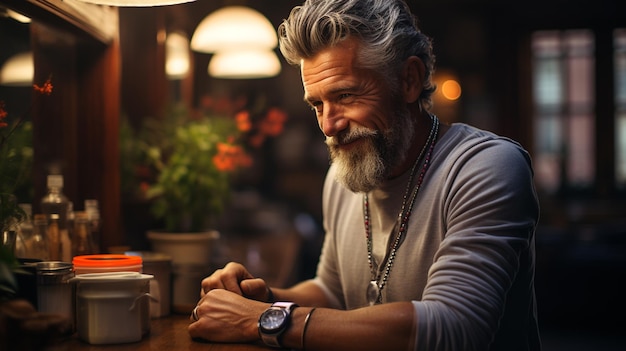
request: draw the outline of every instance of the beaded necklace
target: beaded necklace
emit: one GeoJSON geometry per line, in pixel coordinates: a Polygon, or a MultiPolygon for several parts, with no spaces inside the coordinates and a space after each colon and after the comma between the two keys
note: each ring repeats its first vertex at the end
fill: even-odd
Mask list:
{"type": "Polygon", "coordinates": [[[368,261],[372,278],[366,290],[366,296],[370,305],[378,304],[382,302],[382,291],[386,284],[391,271],[397,250],[402,242],[402,238],[406,233],[408,222],[415,199],[423,181],[426,172],[430,164],[430,159],[436,142],[439,126],[439,121],[436,116],[431,115],[432,126],[427,140],[411,169],[401,208],[397,220],[398,231],[394,239],[392,247],[388,253],[384,270],[379,269],[376,273],[373,266],[373,253],[371,229],[368,194],[365,193],[363,199],[363,207],[365,230],[368,254],[368,261]],[[416,184],[410,197],[410,201],[408,201],[412,184],[414,179],[417,167],[428,148],[422,168],[416,184]]]}

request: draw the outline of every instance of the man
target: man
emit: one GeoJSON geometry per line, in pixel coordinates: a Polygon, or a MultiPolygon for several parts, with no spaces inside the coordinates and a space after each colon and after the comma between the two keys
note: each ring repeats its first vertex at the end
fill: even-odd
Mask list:
{"type": "Polygon", "coordinates": [[[323,190],[325,241],[315,278],[287,289],[269,288],[262,279],[253,277],[241,264],[231,263],[202,281],[202,298],[191,316],[190,336],[221,342],[253,342],[261,340],[269,346],[318,350],[540,350],[534,291],[534,233],[539,214],[529,155],[515,142],[463,124],[443,125],[430,113],[434,59],[430,40],[420,32],[406,4],[399,0],[309,0],[295,8],[279,28],[280,48],[287,61],[300,67],[306,100],[315,112],[321,129],[325,135],[332,161],[323,190]]]}

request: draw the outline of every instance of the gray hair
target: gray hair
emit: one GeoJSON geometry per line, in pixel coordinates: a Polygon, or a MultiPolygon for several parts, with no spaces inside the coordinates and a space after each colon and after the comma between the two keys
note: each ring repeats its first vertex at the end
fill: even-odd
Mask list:
{"type": "Polygon", "coordinates": [[[422,92],[419,99],[421,105],[427,108],[432,106],[431,96],[435,89],[432,79],[435,61],[431,39],[420,31],[417,25],[417,20],[404,0],[306,0],[302,5],[294,7],[288,18],[281,23],[278,29],[280,49],[287,62],[293,65],[299,65],[302,59],[311,58],[324,49],[335,45],[349,37],[358,37],[362,42],[358,58],[360,67],[377,71],[390,80],[391,87],[396,87],[398,74],[404,60],[411,56],[418,56],[426,66],[422,92]]]}

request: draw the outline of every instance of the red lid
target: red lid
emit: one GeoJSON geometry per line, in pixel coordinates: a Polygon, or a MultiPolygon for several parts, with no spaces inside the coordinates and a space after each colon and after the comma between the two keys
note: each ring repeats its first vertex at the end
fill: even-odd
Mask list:
{"type": "Polygon", "coordinates": [[[94,255],[86,255],[78,256],[74,257],[72,262],[74,266],[85,267],[120,267],[142,265],[142,258],[139,256],[133,256],[118,254],[96,254],[94,255]]]}

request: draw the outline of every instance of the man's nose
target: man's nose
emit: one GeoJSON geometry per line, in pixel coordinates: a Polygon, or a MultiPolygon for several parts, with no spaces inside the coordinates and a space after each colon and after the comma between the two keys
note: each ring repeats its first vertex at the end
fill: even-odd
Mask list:
{"type": "Polygon", "coordinates": [[[329,136],[334,136],[343,130],[347,128],[349,123],[348,119],[343,116],[343,114],[337,112],[330,108],[327,108],[324,112],[322,117],[319,120],[319,125],[324,135],[329,136]]]}

